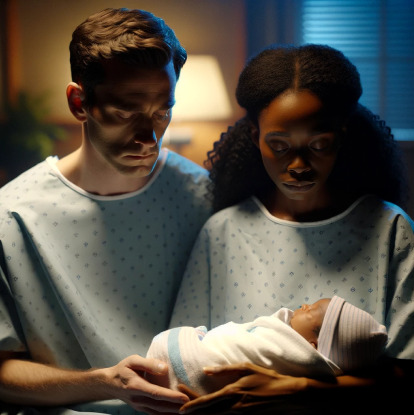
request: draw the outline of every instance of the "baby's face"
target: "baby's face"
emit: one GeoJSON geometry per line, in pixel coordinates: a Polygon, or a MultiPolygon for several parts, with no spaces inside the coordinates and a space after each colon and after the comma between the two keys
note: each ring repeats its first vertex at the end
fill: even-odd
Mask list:
{"type": "Polygon", "coordinates": [[[300,334],[316,348],[317,348],[317,341],[320,329],[327,309],[330,301],[330,299],[322,299],[310,305],[304,304],[298,309],[294,311],[291,321],[292,328],[300,334]]]}

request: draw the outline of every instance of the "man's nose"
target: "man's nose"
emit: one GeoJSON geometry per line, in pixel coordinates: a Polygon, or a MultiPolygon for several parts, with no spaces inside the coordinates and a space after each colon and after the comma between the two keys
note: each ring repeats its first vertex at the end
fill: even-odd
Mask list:
{"type": "Polygon", "coordinates": [[[151,146],[155,145],[158,141],[153,127],[152,120],[147,117],[140,117],[137,121],[134,126],[135,131],[134,136],[134,142],[138,144],[147,145],[151,146]]]}
{"type": "Polygon", "coordinates": [[[147,131],[140,130],[134,134],[134,138],[133,140],[136,144],[140,144],[150,146],[157,144],[157,138],[155,132],[152,130],[145,130],[147,131]]]}

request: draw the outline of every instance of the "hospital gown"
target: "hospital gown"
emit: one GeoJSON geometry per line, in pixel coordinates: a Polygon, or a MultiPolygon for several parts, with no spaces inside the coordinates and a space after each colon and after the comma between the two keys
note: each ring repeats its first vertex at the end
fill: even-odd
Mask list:
{"type": "Polygon", "coordinates": [[[341,214],[326,220],[309,223],[298,223],[274,218],[257,198],[251,198],[238,205],[223,210],[211,217],[203,228],[193,250],[178,297],[170,327],[206,325],[210,328],[231,321],[242,323],[252,320],[261,315],[271,314],[282,307],[293,309],[304,303],[313,303],[319,299],[337,295],[368,312],[388,328],[389,338],[386,353],[397,358],[414,359],[414,223],[398,206],[384,202],[373,196],[366,196],[359,199],[341,214]]]}
{"type": "Polygon", "coordinates": [[[4,252],[0,257],[1,272],[0,283],[0,350],[28,352],[31,358],[39,362],[80,369],[112,366],[127,356],[138,353],[144,356],[154,335],[167,328],[178,289],[188,257],[198,232],[211,213],[210,205],[205,196],[208,177],[204,169],[172,152],[164,150],[160,156],[160,166],[155,175],[145,187],[133,193],[109,197],[92,195],[68,182],[56,169],[56,158],[49,158],[0,189],[0,238],[4,252]]]}

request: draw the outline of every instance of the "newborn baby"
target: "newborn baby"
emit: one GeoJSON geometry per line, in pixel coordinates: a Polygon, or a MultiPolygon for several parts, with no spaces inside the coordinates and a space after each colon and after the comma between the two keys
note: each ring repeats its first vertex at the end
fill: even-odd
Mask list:
{"type": "Polygon", "coordinates": [[[229,375],[217,377],[210,377],[204,374],[203,367],[227,365],[236,363],[249,362],[292,376],[323,377],[336,376],[374,363],[384,349],[387,339],[386,327],[376,322],[370,314],[348,303],[337,295],[330,299],[322,299],[310,305],[305,305],[294,311],[284,308],[269,316],[262,316],[249,323],[239,324],[230,322],[208,331],[206,327],[178,327],[163,332],[154,337],[146,357],[159,359],[169,364],[169,374],[161,377],[147,374],[147,378],[150,382],[174,389],[181,382],[200,394],[210,393],[237,379],[229,375]]]}

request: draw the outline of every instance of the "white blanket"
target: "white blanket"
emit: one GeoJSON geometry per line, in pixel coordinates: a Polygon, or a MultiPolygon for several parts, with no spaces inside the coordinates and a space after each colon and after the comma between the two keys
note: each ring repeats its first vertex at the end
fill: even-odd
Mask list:
{"type": "Polygon", "coordinates": [[[219,366],[244,362],[250,362],[266,368],[273,369],[282,374],[297,376],[316,377],[336,376],[342,373],[338,366],[321,354],[289,325],[292,311],[284,308],[271,316],[260,317],[250,323],[238,324],[231,322],[217,327],[209,331],[204,327],[181,327],[168,330],[161,333],[155,337],[147,353],[147,357],[156,358],[169,364],[169,375],[164,377],[154,376],[147,377],[151,382],[175,389],[180,382],[184,384],[201,394],[208,393],[219,389],[235,379],[230,377],[209,377],[204,374],[203,367],[208,366],[219,366]]]}

